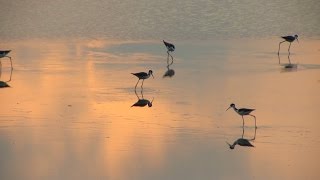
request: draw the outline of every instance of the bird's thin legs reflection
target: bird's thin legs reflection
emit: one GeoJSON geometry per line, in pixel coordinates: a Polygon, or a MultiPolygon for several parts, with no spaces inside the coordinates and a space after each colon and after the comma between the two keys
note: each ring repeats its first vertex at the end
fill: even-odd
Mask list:
{"type": "Polygon", "coordinates": [[[241,138],[239,138],[236,140],[235,140],[233,144],[231,144],[227,142],[226,142],[228,145],[230,149],[234,149],[236,145],[250,147],[254,147],[254,146],[251,142],[255,140],[256,138],[256,134],[257,128],[254,128],[254,134],[253,138],[249,139],[248,138],[244,138],[244,127],[242,127],[242,134],[241,138]]]}
{"type": "MultiPolygon", "coordinates": [[[[287,57],[288,57],[288,61],[290,65],[291,64],[290,55],[289,53],[287,57]]],[[[278,61],[280,65],[281,63],[281,59],[279,54],[278,56],[278,61]]]]}
{"type": "Polygon", "coordinates": [[[284,67],[284,68],[281,70],[285,72],[289,72],[296,71],[297,70],[298,64],[292,64],[291,61],[290,55],[289,53],[287,57],[288,59],[288,63],[286,64],[281,64],[280,56],[278,55],[279,64],[284,67]]]}
{"type": "Polygon", "coordinates": [[[167,67],[166,65],[167,70],[163,76],[163,78],[168,77],[172,77],[176,74],[175,73],[174,69],[171,69],[170,67],[173,63],[174,62],[173,57],[169,52],[168,50],[167,52],[168,56],[167,57],[167,67]],[[170,56],[171,58],[171,62],[169,62],[170,60],[170,56]]]}
{"type": "Polygon", "coordinates": [[[169,52],[168,50],[167,52],[168,56],[167,57],[167,65],[169,65],[173,64],[173,57],[169,52]],[[171,56],[171,63],[169,63],[169,60],[171,56]]]}
{"type": "Polygon", "coordinates": [[[12,76],[13,68],[10,68],[10,71],[9,80],[3,81],[1,80],[2,76],[2,66],[0,66],[0,88],[9,87],[10,87],[8,83],[9,82],[12,80],[12,76]]]}
{"type": "Polygon", "coordinates": [[[147,100],[149,99],[144,99],[143,91],[143,87],[140,92],[141,94],[141,99],[139,96],[135,88],[135,91],[134,91],[137,98],[138,99],[136,103],[134,103],[131,107],[135,106],[136,107],[143,107],[147,105],[149,106],[147,107],[152,107],[153,99],[152,100],[152,101],[147,100]]]}

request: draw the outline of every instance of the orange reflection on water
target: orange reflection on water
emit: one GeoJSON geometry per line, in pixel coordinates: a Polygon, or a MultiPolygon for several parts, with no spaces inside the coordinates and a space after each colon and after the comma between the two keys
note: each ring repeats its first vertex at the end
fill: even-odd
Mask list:
{"type": "MultiPolygon", "coordinates": [[[[10,45],[13,49],[14,65],[13,77],[10,89],[1,89],[1,101],[0,132],[7,143],[0,144],[10,148],[6,162],[17,169],[21,176],[16,175],[18,180],[23,176],[30,177],[83,178],[102,177],[122,179],[138,178],[146,179],[154,174],[170,173],[178,177],[191,177],[197,173],[207,177],[235,177],[227,171],[239,173],[241,178],[246,179],[251,177],[270,178],[302,177],[306,174],[316,178],[318,143],[319,114],[316,108],[320,106],[319,91],[319,54],[314,52],[315,42],[307,43],[292,56],[292,61],[302,61],[295,72],[282,73],[276,56],[272,54],[272,41],[267,42],[264,50],[256,49],[261,42],[254,41],[242,46],[234,42],[225,44],[225,57],[219,59],[222,55],[214,56],[208,46],[205,53],[196,48],[192,52],[176,53],[175,64],[176,75],[172,78],[164,79],[161,73],[166,70],[166,54],[163,49],[155,50],[154,54],[139,52],[141,44],[133,43],[109,42],[105,40],[51,41],[43,41],[17,42],[10,45]],[[225,111],[231,102],[240,107],[256,108],[253,114],[257,117],[257,136],[254,142],[255,148],[247,149],[237,146],[232,152],[225,142],[239,138],[241,134],[241,117],[232,110],[225,111]],[[134,88],[137,78],[129,74],[133,72],[146,71],[151,68],[155,71],[155,79],[145,79],[143,94],[144,98],[154,100],[152,107],[131,107],[137,100],[134,88]],[[121,51],[121,45],[133,46],[131,51],[121,51]],[[178,174],[183,168],[190,169],[182,174],[178,174]],[[191,59],[197,55],[199,59],[191,59]],[[310,167],[305,169],[307,163],[310,167]]],[[[252,134],[253,119],[245,116],[245,132],[248,136],[252,134]]],[[[13,177],[13,171],[7,171],[4,177],[13,177]]],[[[140,86],[136,92],[140,97],[140,86]]]]}

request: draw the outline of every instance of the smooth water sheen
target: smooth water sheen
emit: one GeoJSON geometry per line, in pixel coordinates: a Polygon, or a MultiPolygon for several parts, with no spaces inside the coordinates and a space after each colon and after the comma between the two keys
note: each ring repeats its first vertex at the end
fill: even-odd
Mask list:
{"type": "Polygon", "coordinates": [[[320,125],[320,50],[319,1],[207,1],[126,1],[73,0],[65,1],[20,1],[13,0],[0,3],[1,38],[0,49],[10,49],[14,68],[12,72],[7,58],[1,58],[0,80],[8,83],[11,88],[0,88],[0,180],[66,179],[154,180],[175,179],[191,180],[222,179],[319,179],[320,125]],[[258,127],[255,131],[253,117],[245,116],[245,128],[242,128],[242,118],[231,109],[226,111],[232,102],[238,107],[254,108],[258,127]],[[279,36],[299,33],[299,43],[292,43],[290,57],[287,51],[288,43],[282,43],[280,56],[277,55],[279,36]],[[135,92],[136,77],[130,73],[153,70],[155,78],[146,79],[142,90],[139,84],[135,92]],[[176,45],[173,63],[168,65],[166,50],[162,42],[163,38],[176,45]],[[252,139],[253,147],[243,147],[236,145],[232,151],[226,143],[231,144],[239,138],[252,139]],[[152,107],[130,107],[140,99],[152,100],[152,107]],[[173,77],[162,77],[169,71],[173,77]]]}
{"type": "MultiPolygon", "coordinates": [[[[162,78],[168,69],[165,48],[160,42],[129,42],[85,41],[46,41],[15,42],[6,44],[13,49],[14,65],[12,80],[8,83],[12,88],[1,88],[0,141],[1,156],[0,171],[1,179],[235,179],[319,179],[319,112],[320,101],[319,56],[319,41],[310,41],[295,45],[291,50],[297,52],[290,56],[292,63],[298,64],[298,69],[284,69],[288,60],[285,52],[280,55],[281,66],[272,46],[275,40],[253,41],[246,40],[246,46],[241,46],[241,41],[218,41],[214,43],[193,42],[177,43],[179,50],[174,55],[174,63],[168,67],[176,72],[172,78],[162,78]],[[240,107],[256,108],[253,113],[257,118],[257,130],[253,148],[236,146],[235,150],[230,150],[226,142],[232,143],[244,134],[244,138],[252,139],[254,135],[254,125],[252,117],[245,117],[245,129],[241,128],[242,122],[241,117],[232,110],[225,112],[231,102],[240,107]],[[145,80],[142,93],[139,85],[135,94],[134,88],[137,78],[129,73],[149,70],[153,69],[155,78],[145,80]],[[153,100],[153,107],[130,107],[143,95],[143,99],[153,100]]],[[[10,71],[8,61],[3,60],[1,81],[9,80],[10,71]]]]}

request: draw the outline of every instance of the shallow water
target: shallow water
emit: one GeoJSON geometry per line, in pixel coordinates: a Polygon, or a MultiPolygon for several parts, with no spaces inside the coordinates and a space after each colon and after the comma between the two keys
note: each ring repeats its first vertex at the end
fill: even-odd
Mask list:
{"type": "Polygon", "coordinates": [[[2,58],[0,81],[10,84],[10,88],[0,88],[0,179],[138,179],[319,179],[320,123],[320,114],[318,110],[320,105],[320,25],[320,0],[291,1],[209,1],[152,1],[76,0],[37,1],[33,0],[23,1],[11,0],[0,5],[1,36],[0,49],[12,49],[10,55],[13,59],[14,68],[11,72],[9,59],[2,58]],[[243,129],[241,117],[232,110],[225,111],[232,102],[238,107],[254,108],[258,127],[255,131],[253,117],[247,116],[243,129]],[[279,36],[298,34],[300,42],[291,44],[291,56],[287,55],[288,44],[282,43],[281,56],[277,56],[279,36]],[[145,79],[143,91],[138,84],[136,92],[134,86],[138,79],[129,73],[144,71],[153,70],[155,78],[145,79]],[[173,62],[168,61],[162,38],[176,44],[173,62]],[[239,138],[251,140],[254,147],[244,147],[237,145],[232,151],[226,143],[232,144],[239,138]],[[140,99],[152,101],[152,107],[132,107],[140,99]]]}
{"type": "MultiPolygon", "coordinates": [[[[176,43],[177,49],[173,54],[174,61],[168,68],[174,70],[175,76],[162,78],[168,69],[166,52],[162,42],[144,41],[71,40],[49,40],[10,41],[6,43],[7,47],[14,50],[11,55],[14,59],[14,68],[11,79],[8,83],[12,88],[0,88],[0,147],[1,151],[0,170],[0,179],[235,179],[318,179],[320,175],[318,171],[319,163],[319,127],[320,85],[319,40],[302,40],[292,45],[290,60],[298,68],[289,70],[283,67],[288,63],[286,44],[280,54],[280,64],[276,54],[278,39],[246,39],[206,41],[184,41],[176,43]],[[232,151],[225,142],[232,143],[239,138],[253,139],[255,133],[253,117],[245,117],[245,126],[243,130],[241,117],[232,110],[226,111],[231,102],[240,107],[256,108],[253,114],[258,118],[255,139],[252,143],[255,147],[242,147],[237,145],[232,151]],[[153,69],[155,78],[145,80],[143,92],[139,86],[135,95],[134,86],[138,79],[129,73],[149,70],[153,69]],[[143,99],[153,100],[153,107],[130,107],[143,95],[143,99]]],[[[10,62],[2,58],[2,68],[1,81],[8,81],[10,74],[10,62]]]]}

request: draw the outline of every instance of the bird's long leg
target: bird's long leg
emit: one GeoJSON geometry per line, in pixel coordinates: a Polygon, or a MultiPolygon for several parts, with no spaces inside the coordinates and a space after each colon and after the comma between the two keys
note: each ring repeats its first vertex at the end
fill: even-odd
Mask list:
{"type": "Polygon", "coordinates": [[[243,129],[244,127],[244,119],[242,114],[243,124],[243,129]]]}
{"type": "Polygon", "coordinates": [[[173,56],[170,54],[172,60],[170,64],[171,66],[173,63],[173,56]]]}
{"type": "Polygon", "coordinates": [[[290,52],[291,42],[290,42],[288,50],[289,56],[290,54],[290,52]]]}
{"type": "Polygon", "coordinates": [[[167,57],[167,65],[169,65],[169,51],[167,51],[168,56],[167,57]]]}
{"type": "Polygon", "coordinates": [[[288,59],[290,65],[291,63],[290,58],[290,54],[288,54],[288,59]]]}
{"type": "Polygon", "coordinates": [[[244,135],[244,127],[242,127],[242,131],[243,129],[242,134],[242,139],[244,135]]]}
{"type": "Polygon", "coordinates": [[[283,41],[279,43],[278,54],[279,56],[280,48],[281,43],[286,42],[284,41],[283,41]]]}
{"type": "Polygon", "coordinates": [[[140,99],[136,91],[136,90],[135,88],[135,93],[138,99],[139,101],[140,99]]]}
{"type": "Polygon", "coordinates": [[[141,93],[140,91],[142,99],[144,99],[143,94],[143,86],[141,89],[141,93]]]}
{"type": "Polygon", "coordinates": [[[255,123],[255,128],[257,128],[256,123],[256,117],[254,115],[248,114],[253,117],[254,117],[255,123]]]}
{"type": "Polygon", "coordinates": [[[251,138],[251,141],[255,140],[256,136],[256,132],[257,128],[255,128],[254,136],[252,140],[251,138]]]}
{"type": "Polygon", "coordinates": [[[136,88],[140,80],[139,78],[135,86],[135,91],[136,89],[136,88]]]}
{"type": "Polygon", "coordinates": [[[10,73],[10,77],[8,81],[5,82],[10,82],[12,77],[12,73],[13,69],[11,69],[10,73]]]}
{"type": "Polygon", "coordinates": [[[280,57],[278,53],[278,59],[280,65],[280,57]]]}
{"type": "Polygon", "coordinates": [[[11,69],[13,69],[12,60],[10,56],[4,56],[7,57],[10,59],[11,66],[11,69]]]}
{"type": "Polygon", "coordinates": [[[144,78],[142,82],[141,88],[143,88],[144,78]]]}

